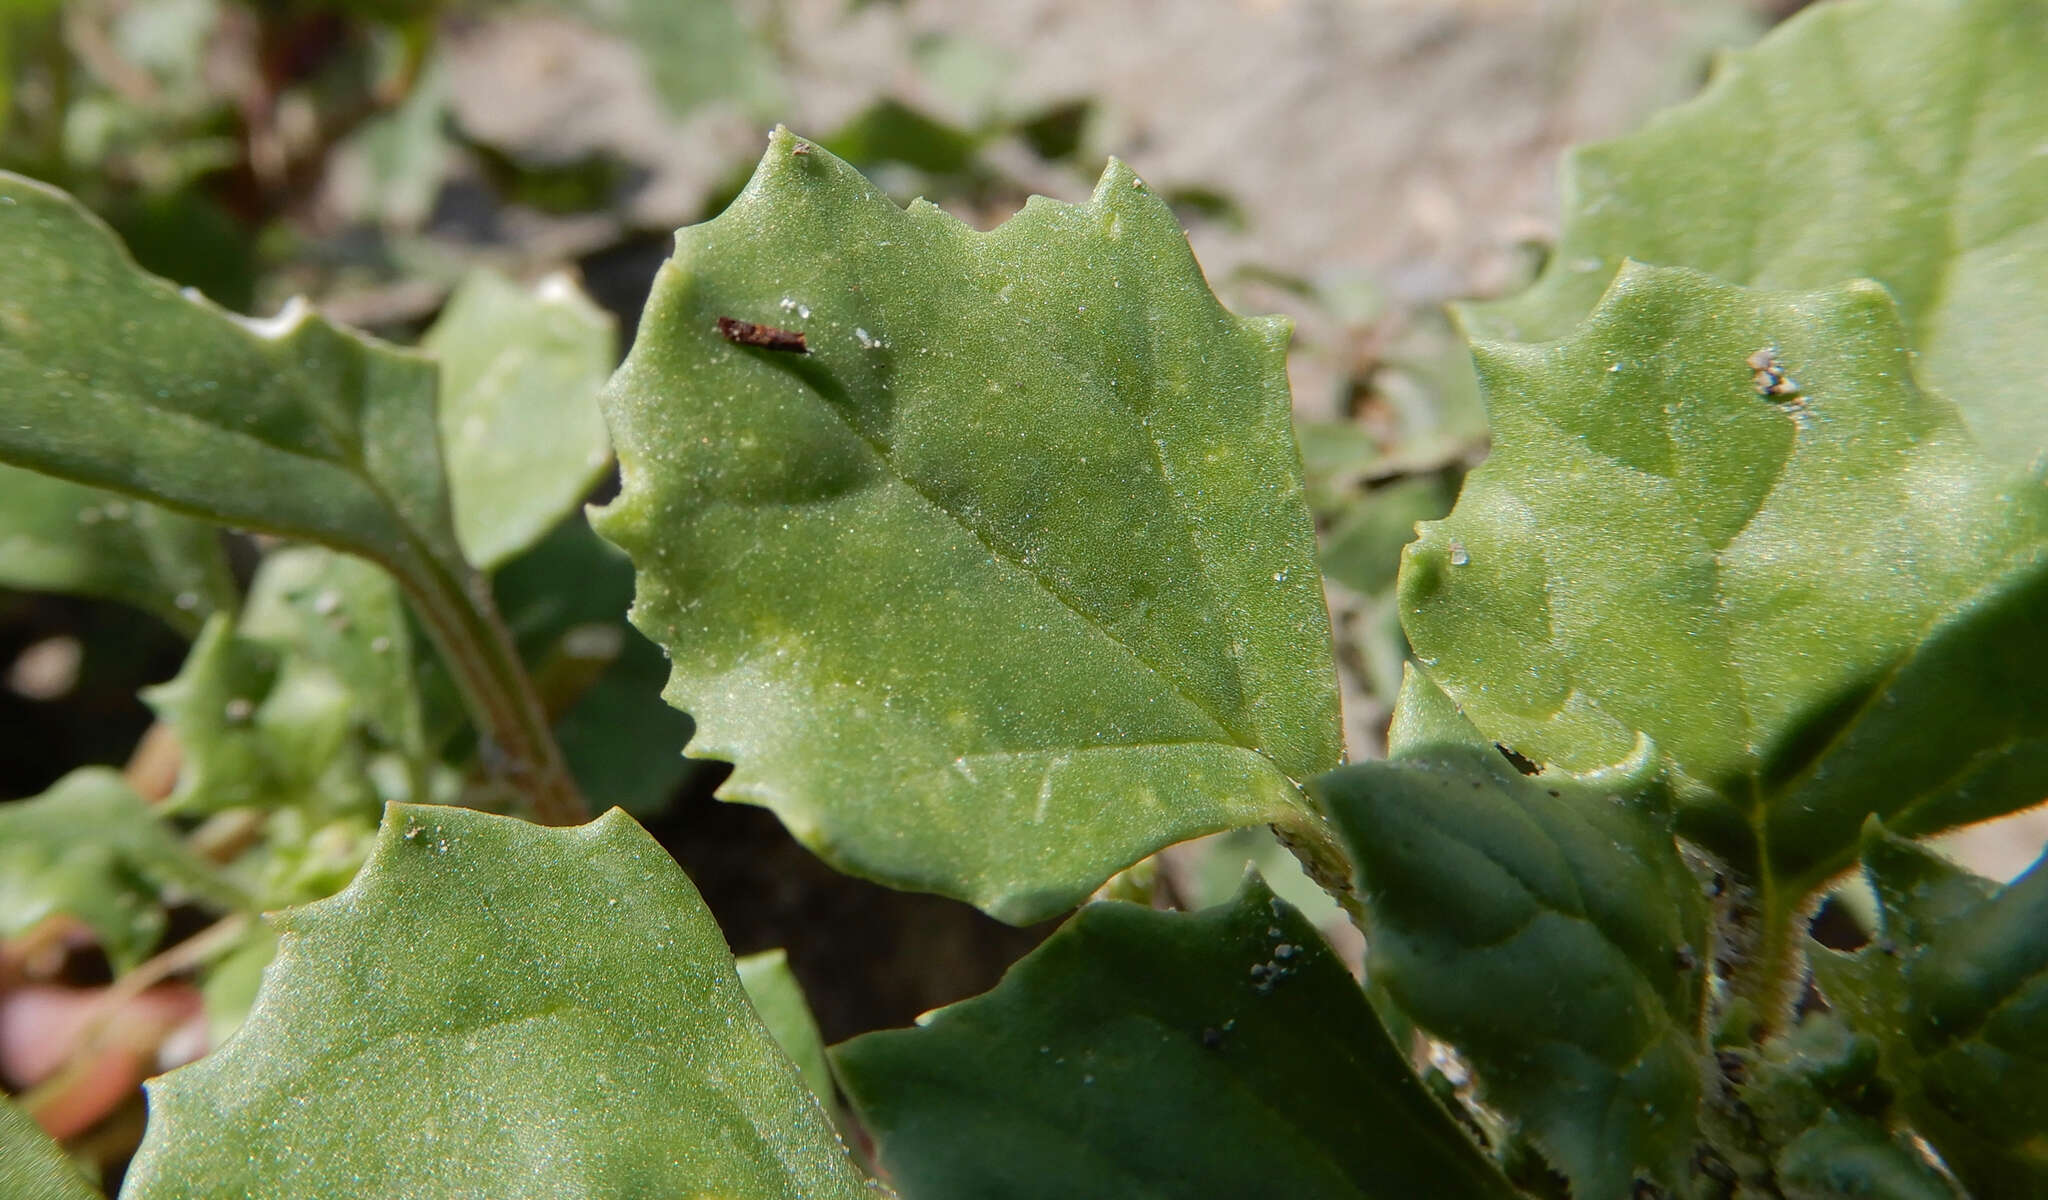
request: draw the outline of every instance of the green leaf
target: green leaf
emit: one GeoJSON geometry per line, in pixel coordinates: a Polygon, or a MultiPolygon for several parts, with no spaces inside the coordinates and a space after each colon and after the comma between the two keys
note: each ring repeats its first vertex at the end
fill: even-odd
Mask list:
{"type": "Polygon", "coordinates": [[[0,805],[0,939],[13,937],[57,913],[72,916],[90,928],[117,971],[134,966],[151,951],[165,930],[167,906],[193,900],[227,911],[248,906],[249,900],[200,860],[114,770],[90,767],[73,771],[38,797],[0,805]]]}
{"type": "Polygon", "coordinates": [[[1552,768],[1527,776],[1482,738],[1428,679],[1412,671],[1404,683],[1387,761],[1351,764],[1323,777],[1315,786],[1352,854],[1367,912],[1367,974],[1406,1016],[1463,1052],[1477,1073],[1484,1098],[1513,1118],[1584,1196],[1624,1196],[1640,1177],[1672,1187],[1688,1179],[1702,1093],[1703,1003],[1710,949],[1700,886],[1677,855],[1648,743],[1621,769],[1577,776],[1552,768]]]}
{"type": "Polygon", "coordinates": [[[800,984],[789,967],[784,950],[774,949],[736,959],[736,972],[758,1016],[783,1052],[796,1066],[804,1082],[828,1113],[837,1113],[836,1093],[822,1038],[800,984]]]}
{"type": "Polygon", "coordinates": [[[2015,478],[1985,456],[1951,403],[1916,388],[1892,300],[1869,282],[1812,293],[1749,292],[1686,270],[1630,265],[1571,338],[1537,347],[1479,341],[1473,350],[1491,402],[1496,445],[1446,520],[1426,525],[1405,556],[1399,598],[1415,654],[1482,732],[1537,760],[1584,772],[1628,757],[1640,733],[1657,742],[1679,797],[1679,829],[1767,890],[1760,902],[1773,922],[1850,861],[1861,821],[1871,810],[1916,835],[2035,804],[2048,784],[2048,633],[2036,616],[2048,599],[2048,491],[2037,477],[2015,478]],[[1770,345],[1801,392],[1792,402],[1759,394],[1748,356],[1770,345]]]}
{"type": "Polygon", "coordinates": [[[1954,1200],[1955,1190],[1900,1133],[1893,1132],[1892,1093],[1881,1077],[1879,1044],[1874,1037],[1852,1032],[1830,1013],[1812,1012],[1792,1031],[1763,1045],[1759,1051],[1722,1050],[1738,1060],[1740,1112],[1755,1141],[1774,1151],[1768,1178],[1789,1197],[1822,1200],[1851,1196],[1901,1200],[1954,1200]]]}
{"type": "Polygon", "coordinates": [[[0,1194],[12,1200],[105,1200],[102,1192],[92,1185],[63,1151],[60,1145],[43,1132],[26,1112],[6,1098],[0,1096],[0,1194]]]}
{"type": "Polygon", "coordinates": [[[279,806],[301,801],[344,748],[351,719],[349,697],[340,682],[313,664],[287,672],[276,649],[236,635],[231,617],[220,613],[209,620],[176,677],[141,694],[177,736],[182,753],[177,785],[165,803],[175,812],[206,815],[234,808],[279,806]]]}
{"type": "Polygon", "coordinates": [[[2041,63],[2048,58],[2048,24],[2039,0],[1869,0],[1813,6],[1749,50],[1729,55],[1704,94],[1622,139],[1579,149],[1565,161],[1565,227],[1543,279],[1519,298],[1466,310],[1468,326],[1485,339],[1536,341],[1564,336],[1596,303],[1625,258],[1700,269],[1731,282],[1779,290],[1815,289],[1863,276],[1881,281],[1899,304],[1919,381],[1953,399],[1989,451],[2017,464],[2048,450],[2048,406],[2039,402],[2039,350],[2048,334],[2048,155],[2048,90],[2040,86],[2041,63]]]}
{"type": "Polygon", "coordinates": [[[577,507],[610,463],[610,446],[596,398],[617,360],[612,320],[563,275],[552,276],[529,290],[486,270],[466,277],[420,344],[441,362],[440,436],[445,455],[457,532],[468,560],[489,571],[533,544],[577,507]]]}
{"type": "Polygon", "coordinates": [[[343,894],[279,916],[281,942],[252,1014],[229,1044],[150,1084],[150,1123],[123,1194],[133,1200],[191,1197],[423,1196],[718,1195],[736,1198],[869,1196],[817,1104],[749,1006],[717,927],[693,887],[658,844],[618,810],[577,829],[549,829],[475,811],[392,805],[369,863],[343,894]]]}
{"type": "Polygon", "coordinates": [[[580,516],[573,516],[550,532],[538,545],[505,564],[492,576],[497,602],[555,718],[554,733],[570,769],[583,791],[640,817],[661,811],[694,765],[681,754],[695,729],[690,717],[662,701],[661,690],[670,670],[664,654],[624,620],[635,590],[632,565],[618,549],[599,538],[580,516]]]}
{"type": "Polygon", "coordinates": [[[1280,901],[1253,874],[1233,902],[1196,914],[1159,912],[1118,901],[1089,904],[985,995],[939,1010],[916,1029],[868,1034],[835,1049],[835,1060],[856,1110],[877,1139],[882,1172],[906,1198],[1067,1196],[1510,1197],[1514,1191],[1410,1071],[1355,983],[1300,912],[1280,901]]]}
{"type": "Polygon", "coordinates": [[[0,172],[0,268],[10,285],[0,304],[0,386],[11,399],[10,419],[0,427],[0,460],[149,499],[222,522],[313,540],[369,559],[391,571],[440,643],[472,712],[515,764],[536,813],[562,820],[582,808],[545,730],[545,718],[489,605],[489,593],[460,551],[440,460],[435,411],[437,370],[431,361],[318,320],[296,301],[270,321],[246,321],[139,269],[107,228],[62,191],[0,172]]]}
{"type": "Polygon", "coordinates": [[[1881,904],[1883,928],[1878,941],[1853,955],[1815,950],[1813,967],[1824,994],[1854,1027],[1879,1038],[1888,1074],[1913,1125],[1975,1196],[2018,1196],[2048,1193],[2048,1033],[2048,856],[2002,890],[1887,830],[1873,817],[1865,831],[1862,862],[1881,904]]]}
{"type": "Polygon", "coordinates": [[[1403,547],[1414,540],[1416,523],[1440,518],[1450,511],[1457,495],[1457,479],[1444,473],[1403,479],[1351,497],[1339,508],[1324,539],[1321,560],[1324,571],[1332,579],[1357,592],[1371,596],[1391,588],[1395,582],[1403,547]]]}
{"type": "Polygon", "coordinates": [[[54,591],[122,601],[155,614],[182,632],[194,633],[210,611],[234,608],[238,598],[217,531],[210,525],[171,513],[154,505],[19,468],[0,466],[0,586],[25,590],[54,591]]]}
{"type": "Polygon", "coordinates": [[[0,430],[0,458],[85,483],[139,494],[228,523],[309,538],[360,553],[405,574],[457,571],[462,561],[450,520],[434,425],[435,369],[424,358],[336,328],[295,303],[270,321],[243,320],[136,268],[111,232],[61,191],[17,176],[0,174],[0,261],[11,284],[0,304],[0,384],[9,394],[13,417],[0,430]]]}
{"type": "Polygon", "coordinates": [[[1282,321],[1241,321],[1213,300],[1168,210],[1117,163],[1085,206],[1036,199],[999,230],[979,234],[928,203],[899,210],[838,159],[779,130],[748,190],[718,219],[679,234],[677,257],[661,271],[633,351],[605,397],[625,487],[596,525],[631,555],[639,573],[634,622],[673,657],[667,697],[698,719],[698,752],[735,762],[729,797],[774,808],[799,838],[844,869],[892,884],[960,896],[1013,923],[1041,919],[1075,903],[1114,872],[1168,843],[1223,828],[1273,821],[1314,840],[1321,832],[1295,782],[1333,765],[1341,755],[1328,627],[1288,415],[1282,321]],[[809,353],[765,351],[720,340],[719,316],[801,329],[809,353]]]}
{"type": "Polygon", "coordinates": [[[674,117],[684,117],[702,105],[723,101],[756,115],[772,113],[788,104],[776,59],[769,44],[746,27],[736,7],[725,0],[558,0],[563,6],[586,16],[595,24],[638,48],[644,56],[649,80],[674,117]]]}

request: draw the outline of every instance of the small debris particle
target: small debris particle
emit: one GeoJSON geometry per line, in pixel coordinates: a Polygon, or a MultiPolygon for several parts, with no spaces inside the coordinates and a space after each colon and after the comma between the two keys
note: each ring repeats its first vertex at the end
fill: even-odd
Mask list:
{"type": "Polygon", "coordinates": [[[807,142],[801,141],[797,141],[792,145],[791,154],[794,156],[804,156],[810,154],[812,149],[811,145],[807,142]]]}
{"type": "Polygon", "coordinates": [[[1505,744],[1496,742],[1495,747],[1519,773],[1526,776],[1539,774],[1542,770],[1542,766],[1505,744]]]}
{"type": "Polygon", "coordinates": [[[1753,371],[1753,385],[1758,395],[1766,397],[1795,398],[1801,394],[1800,385],[1787,374],[1777,357],[1777,347],[1769,346],[1754,352],[1745,359],[1746,365],[1753,371]]]}
{"type": "Polygon", "coordinates": [[[341,606],[342,598],[338,590],[328,589],[319,593],[312,602],[313,611],[317,614],[325,616],[335,613],[341,606]]]}
{"type": "Polygon", "coordinates": [[[1469,564],[1471,560],[1469,553],[1462,543],[1454,542],[1450,544],[1448,558],[1450,565],[1455,566],[1464,566],[1469,564]]]}
{"type": "Polygon", "coordinates": [[[720,315],[716,320],[717,333],[730,343],[768,350],[802,354],[808,352],[804,333],[746,321],[720,315]]]}
{"type": "Polygon", "coordinates": [[[1688,972],[1694,970],[1698,964],[1697,956],[1691,946],[1682,944],[1675,949],[1673,959],[1675,967],[1682,972],[1688,972]]]}
{"type": "Polygon", "coordinates": [[[253,713],[253,704],[249,699],[238,697],[228,701],[224,707],[224,715],[227,721],[234,724],[240,724],[249,720],[253,713]]]}

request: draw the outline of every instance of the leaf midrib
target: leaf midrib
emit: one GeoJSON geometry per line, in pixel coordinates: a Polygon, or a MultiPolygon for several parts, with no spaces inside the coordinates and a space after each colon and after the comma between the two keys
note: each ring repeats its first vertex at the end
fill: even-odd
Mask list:
{"type": "MultiPolygon", "coordinates": [[[[815,384],[796,371],[784,371],[819,406],[871,453],[891,478],[976,541],[993,561],[1000,561],[1024,574],[1082,623],[1085,628],[1124,651],[1167,691],[1193,708],[1216,728],[1220,742],[1252,752],[1281,769],[1255,738],[1243,734],[1201,698],[1183,689],[1157,663],[1117,636],[1029,563],[1006,553],[979,529],[933,496],[924,486],[899,468],[883,442],[861,430],[839,406],[832,403],[815,384]]],[[[1145,439],[1157,463],[1160,447],[1150,438],[1145,439]]],[[[1189,537],[1191,555],[1200,563],[1205,561],[1189,537]]]]}

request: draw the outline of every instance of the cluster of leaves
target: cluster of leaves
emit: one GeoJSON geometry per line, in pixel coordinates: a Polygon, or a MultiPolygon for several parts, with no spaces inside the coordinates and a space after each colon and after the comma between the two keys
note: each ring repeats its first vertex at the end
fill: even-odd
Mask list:
{"type": "MultiPolygon", "coordinates": [[[[1356,584],[1387,590],[1409,647],[1384,759],[1344,765],[1322,572],[1287,401],[1284,322],[1237,318],[1212,297],[1167,205],[1118,163],[1080,206],[1038,200],[988,234],[921,202],[903,210],[830,150],[782,131],[725,213],[679,234],[629,357],[600,393],[612,333],[568,284],[468,283],[413,354],[298,312],[250,323],[140,271],[76,201],[18,177],[0,181],[0,381],[14,399],[0,454],[22,481],[30,582],[136,600],[198,634],[185,670],[151,699],[183,753],[174,789],[152,805],[112,772],[86,771],[0,813],[0,933],[75,919],[124,967],[155,945],[173,900],[224,916],[173,968],[201,970],[231,1041],[160,1080],[124,1195],[1086,1195],[1996,1197],[2048,1190],[2048,869],[1999,887],[1910,840],[2033,805],[2048,791],[2045,421],[2032,394],[2047,272],[2048,17],[2038,0],[1858,0],[1816,7],[1724,66],[1701,98],[1569,162],[1565,234],[1528,294],[1462,312],[1492,433],[1491,455],[1458,484],[1462,450],[1432,459],[1457,506],[1356,584]],[[591,527],[631,558],[634,624],[668,656],[665,698],[696,718],[695,752],[732,762],[726,797],[772,808],[799,839],[848,873],[961,898],[1013,923],[1058,916],[1161,848],[1215,830],[1270,825],[1367,933],[1362,989],[1307,920],[1257,878],[1204,913],[1089,903],[990,993],[826,1052],[779,958],[733,961],[707,908],[667,854],[622,812],[564,829],[673,762],[686,730],[657,727],[607,581],[627,576],[591,527]],[[1867,946],[1830,952],[1806,936],[1812,905],[1859,861],[1880,906],[1867,946]],[[209,521],[278,538],[240,596],[209,521]],[[615,448],[623,488],[587,525],[569,517],[615,448]],[[579,760],[564,697],[607,698],[579,760]],[[588,596],[548,594],[565,569],[589,576],[588,596]],[[803,334],[750,345],[734,320],[803,334]]],[[[0,1104],[0,1185],[29,1196],[94,1195],[15,1109],[0,1104]]],[[[1396,526],[1443,499],[1380,497],[1396,526]]]]}

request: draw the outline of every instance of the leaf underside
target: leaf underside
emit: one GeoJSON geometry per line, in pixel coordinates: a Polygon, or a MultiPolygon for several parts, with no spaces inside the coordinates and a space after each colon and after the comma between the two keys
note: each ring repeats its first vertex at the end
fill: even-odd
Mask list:
{"type": "Polygon", "coordinates": [[[606,398],[624,489],[595,524],[632,556],[639,575],[634,621],[673,657],[667,697],[699,721],[695,752],[736,763],[726,796],[772,807],[799,837],[845,869],[896,885],[954,894],[1014,922],[1042,918],[1076,902],[1116,870],[1168,843],[1230,826],[1314,821],[1295,783],[1335,764],[1341,754],[1327,622],[1288,414],[1282,322],[1239,320],[1216,304],[1167,208],[1115,163],[1085,206],[1035,199],[1002,228],[979,234],[927,203],[899,210],[842,161],[779,130],[747,191],[717,220],[685,230],[655,286],[640,335],[606,398]],[[803,334],[806,353],[727,342],[716,329],[724,317],[803,334]]]}
{"type": "Polygon", "coordinates": [[[150,1084],[150,1124],[122,1195],[137,1200],[174,1197],[716,1195],[738,1199],[869,1195],[805,1085],[753,1013],[716,926],[693,888],[658,844],[617,809],[579,829],[550,829],[470,810],[392,805],[369,863],[342,894],[278,916],[282,939],[247,1024],[221,1049],[150,1084]]]}
{"type": "Polygon", "coordinates": [[[212,526],[137,500],[20,468],[0,466],[0,586],[21,590],[65,592],[121,601],[153,613],[180,631],[191,635],[210,612],[235,606],[237,596],[218,532],[212,526]]]}
{"type": "Polygon", "coordinates": [[[89,484],[137,495],[229,524],[305,537],[370,557],[414,581],[466,574],[451,521],[435,426],[435,368],[425,358],[339,329],[294,306],[271,321],[242,320],[138,268],[111,231],[60,190],[0,172],[0,270],[10,282],[0,302],[0,386],[10,398],[10,419],[0,430],[0,460],[89,484]]]}
{"type": "Polygon", "coordinates": [[[1233,902],[1196,914],[1156,912],[1119,901],[1088,905],[985,995],[942,1009],[919,1028],[865,1035],[835,1049],[835,1063],[866,1126],[876,1135],[881,1169],[907,1200],[929,1197],[1373,1197],[1509,1197],[1514,1192],[1413,1076],[1354,981],[1306,919],[1253,876],[1233,902]]]}

